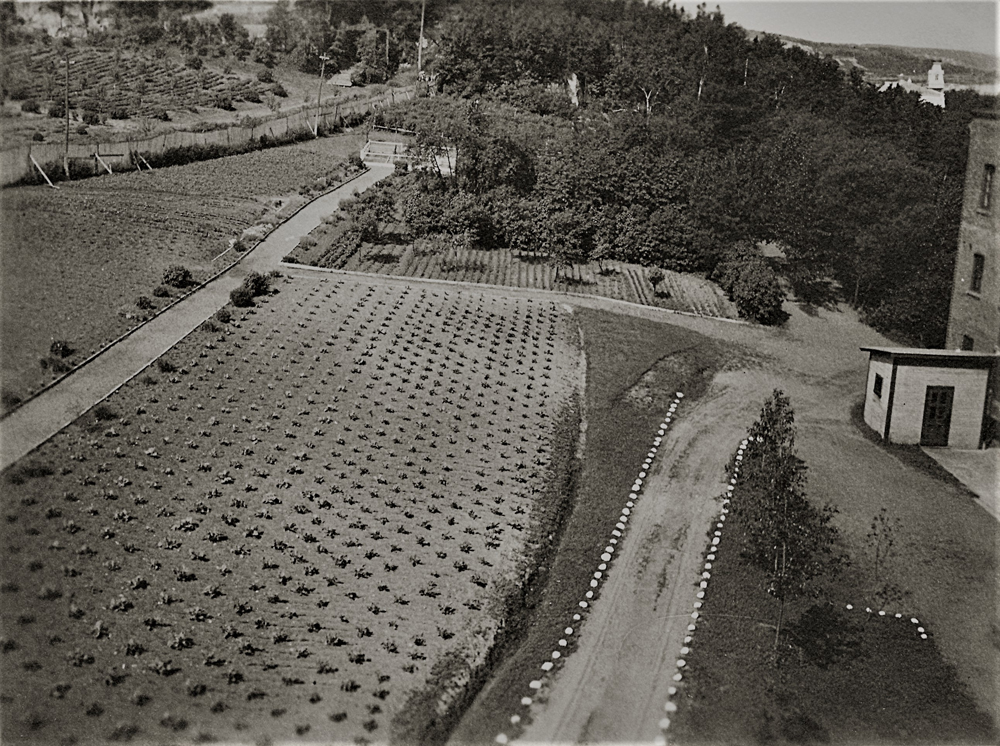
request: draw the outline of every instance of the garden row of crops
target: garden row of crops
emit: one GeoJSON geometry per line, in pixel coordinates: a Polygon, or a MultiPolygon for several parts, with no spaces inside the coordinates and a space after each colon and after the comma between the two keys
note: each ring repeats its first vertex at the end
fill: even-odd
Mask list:
{"type": "MultiPolygon", "coordinates": [[[[225,75],[205,69],[193,70],[164,59],[92,48],[81,48],[71,52],[72,74],[69,79],[69,93],[72,108],[106,114],[125,113],[129,116],[158,116],[167,110],[186,109],[195,106],[214,107],[223,100],[242,100],[257,101],[267,87],[253,80],[232,74],[225,75]]],[[[17,98],[61,102],[64,95],[64,78],[65,60],[60,50],[49,45],[14,49],[6,62],[21,81],[16,92],[17,98]]]]}
{"type": "Polygon", "coordinates": [[[315,266],[371,273],[491,284],[514,287],[577,292],[715,317],[738,318],[736,308],[717,285],[699,276],[664,270],[665,279],[654,289],[649,268],[616,261],[604,261],[603,268],[595,262],[575,266],[567,270],[559,269],[542,255],[524,254],[507,249],[482,250],[465,248],[443,250],[423,250],[417,245],[367,245],[353,252],[346,248],[335,230],[322,226],[313,233],[316,245],[298,249],[289,256],[288,261],[304,261],[315,266]]]}
{"type": "Polygon", "coordinates": [[[137,296],[150,296],[168,266],[182,263],[200,280],[219,268],[212,260],[248,227],[276,219],[270,212],[288,202],[287,196],[306,187],[323,190],[349,177],[343,161],[360,147],[357,135],[343,135],[215,160],[139,173],[117,174],[62,184],[58,192],[42,186],[4,189],[0,218],[3,268],[0,331],[4,340],[3,369],[5,408],[41,387],[53,374],[38,365],[54,340],[66,340],[82,359],[123,333],[147,316],[134,306],[137,296]]]}
{"type": "Polygon", "coordinates": [[[551,302],[510,300],[467,291],[443,292],[375,287],[324,278],[289,282],[223,329],[212,322],[195,331],[158,363],[4,474],[2,622],[3,678],[19,685],[3,691],[3,730],[11,738],[102,740],[180,738],[186,740],[308,739],[362,743],[402,737],[441,717],[451,697],[485,658],[503,624],[505,600],[518,590],[541,543],[532,531],[546,518],[543,496],[555,470],[550,443],[562,411],[577,395],[579,355],[571,317],[551,302]]]}

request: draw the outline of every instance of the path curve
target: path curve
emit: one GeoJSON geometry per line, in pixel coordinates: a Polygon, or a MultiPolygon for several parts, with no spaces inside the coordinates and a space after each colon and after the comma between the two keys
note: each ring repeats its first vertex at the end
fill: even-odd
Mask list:
{"type": "Polygon", "coordinates": [[[265,272],[275,269],[302,237],[319,225],[323,217],[337,209],[341,200],[368,187],[393,173],[393,167],[382,164],[371,164],[367,172],[310,203],[274,230],[259,244],[232,267],[102,352],[55,384],[18,408],[0,422],[0,469],[4,469],[22,458],[139,373],[228,302],[230,291],[236,288],[250,271],[265,272]]]}

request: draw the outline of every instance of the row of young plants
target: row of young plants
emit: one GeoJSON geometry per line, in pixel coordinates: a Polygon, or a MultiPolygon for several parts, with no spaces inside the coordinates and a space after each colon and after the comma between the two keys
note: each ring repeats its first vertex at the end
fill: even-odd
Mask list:
{"type": "Polygon", "coordinates": [[[555,415],[574,388],[576,359],[563,313],[553,305],[458,293],[398,291],[324,279],[314,285],[284,282],[280,292],[257,295],[256,305],[207,322],[142,375],[5,475],[2,670],[22,682],[19,691],[3,691],[4,730],[54,740],[68,735],[103,740],[127,737],[319,739],[363,743],[405,733],[433,731],[503,628],[504,604],[517,597],[561,512],[544,491],[554,474],[555,415]]]}

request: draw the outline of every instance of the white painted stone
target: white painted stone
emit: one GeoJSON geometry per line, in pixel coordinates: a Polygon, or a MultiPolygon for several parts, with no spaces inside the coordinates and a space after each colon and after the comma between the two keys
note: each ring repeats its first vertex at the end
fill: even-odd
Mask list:
{"type": "Polygon", "coordinates": [[[699,587],[703,589],[707,588],[708,583],[706,582],[708,581],[701,581],[699,585],[699,587]]]}
{"type": "Polygon", "coordinates": [[[561,652],[559,651],[553,651],[551,655],[552,659],[557,659],[561,657],[561,652]]]}
{"type": "Polygon", "coordinates": [[[600,571],[596,571],[598,572],[595,572],[593,577],[598,580],[602,577],[602,573],[600,571]]]}
{"type": "Polygon", "coordinates": [[[677,712],[677,705],[672,702],[666,702],[663,709],[667,712],[677,712]]]}
{"type": "Polygon", "coordinates": [[[703,599],[706,593],[702,590],[697,592],[696,597],[700,599],[703,599]]]}
{"type": "Polygon", "coordinates": [[[666,740],[662,734],[656,736],[653,741],[653,746],[666,746],[666,740]]]}
{"type": "Polygon", "coordinates": [[[910,619],[911,623],[918,624],[918,619],[916,618],[912,618],[910,619]]]}
{"type": "Polygon", "coordinates": [[[681,673],[677,672],[679,673],[674,674],[672,678],[673,678],[674,681],[681,681],[683,677],[681,673]]]}
{"type": "Polygon", "coordinates": [[[580,607],[585,609],[588,607],[588,603],[585,601],[581,601],[579,604],[580,607]]]}
{"type": "Polygon", "coordinates": [[[638,499],[638,495],[633,492],[634,493],[630,493],[629,497],[633,500],[638,499]]]}
{"type": "Polygon", "coordinates": [[[612,531],[613,535],[619,536],[621,535],[620,531],[625,529],[625,524],[619,521],[616,525],[617,531],[612,531]]]}
{"type": "Polygon", "coordinates": [[[528,706],[532,704],[532,699],[529,697],[523,697],[521,700],[521,704],[525,706],[528,706]]]}
{"type": "Polygon", "coordinates": [[[920,634],[921,633],[925,632],[925,630],[922,626],[918,626],[917,630],[920,634]]]}
{"type": "Polygon", "coordinates": [[[614,551],[614,547],[609,545],[605,547],[605,552],[607,553],[611,553],[614,551]]]}
{"type": "Polygon", "coordinates": [[[677,692],[677,688],[673,686],[669,686],[667,691],[668,695],[672,696],[676,694],[677,692]]]}
{"type": "Polygon", "coordinates": [[[659,722],[659,727],[664,730],[670,727],[670,718],[662,718],[659,722]]]}
{"type": "Polygon", "coordinates": [[[587,591],[585,595],[586,598],[588,599],[592,599],[594,594],[593,595],[593,591],[587,591]]]}
{"type": "Polygon", "coordinates": [[[551,670],[552,669],[554,664],[550,661],[546,661],[541,665],[541,669],[546,672],[551,670]]]}
{"type": "Polygon", "coordinates": [[[902,614],[901,613],[897,613],[894,615],[896,619],[902,618],[902,614]]]}
{"type": "Polygon", "coordinates": [[[568,643],[565,639],[559,639],[558,644],[562,647],[566,647],[568,643]]]}
{"type": "Polygon", "coordinates": [[[695,620],[699,618],[700,614],[698,611],[695,611],[690,615],[692,619],[696,619],[695,620]]]}
{"type": "Polygon", "coordinates": [[[692,632],[696,630],[696,625],[692,624],[689,624],[687,628],[688,632],[692,632]]]}
{"type": "Polygon", "coordinates": [[[846,607],[847,610],[851,610],[853,609],[853,605],[849,604],[847,604],[846,607]]]}
{"type": "Polygon", "coordinates": [[[648,474],[644,471],[643,471],[639,473],[639,478],[641,479],[645,479],[647,475],[648,474]]]}
{"type": "Polygon", "coordinates": [[[607,569],[607,564],[602,562],[598,567],[599,570],[604,571],[607,569]]]}
{"type": "Polygon", "coordinates": [[[715,554],[709,553],[706,557],[706,559],[714,561],[715,557],[716,559],[715,554]]]}
{"type": "Polygon", "coordinates": [[[714,537],[712,541],[713,546],[714,545],[718,545],[720,542],[720,541],[719,537],[714,537]]]}
{"type": "Polygon", "coordinates": [[[539,690],[542,686],[542,682],[539,680],[534,680],[529,683],[529,688],[531,688],[535,690],[539,690]]]}
{"type": "Polygon", "coordinates": [[[515,725],[520,722],[520,718],[521,719],[519,715],[512,715],[510,719],[510,722],[515,725]]]}
{"type": "Polygon", "coordinates": [[[920,637],[925,640],[929,638],[928,637],[926,634],[921,634],[920,637]]]}
{"type": "Polygon", "coordinates": [[[609,543],[612,545],[616,545],[618,542],[618,540],[614,538],[613,538],[609,540],[609,543]]]}
{"type": "Polygon", "coordinates": [[[686,655],[690,653],[690,648],[686,647],[682,647],[680,651],[681,655],[686,655]]]}
{"type": "Polygon", "coordinates": [[[693,605],[695,609],[700,609],[702,606],[703,605],[701,601],[696,601],[693,605]]]}
{"type": "MultiPolygon", "coordinates": [[[[598,581],[594,579],[593,578],[590,582],[590,587],[595,589],[598,585],[598,581]]],[[[590,597],[589,595],[588,598],[590,597]]]]}
{"type": "Polygon", "coordinates": [[[581,615],[579,614],[574,614],[573,619],[575,621],[580,621],[581,619],[581,615]]]}
{"type": "Polygon", "coordinates": [[[496,736],[495,741],[500,744],[504,744],[508,743],[508,737],[502,733],[496,736]]]}
{"type": "Polygon", "coordinates": [[[626,516],[630,515],[630,509],[626,507],[627,508],[623,508],[622,513],[622,514],[626,516]]]}

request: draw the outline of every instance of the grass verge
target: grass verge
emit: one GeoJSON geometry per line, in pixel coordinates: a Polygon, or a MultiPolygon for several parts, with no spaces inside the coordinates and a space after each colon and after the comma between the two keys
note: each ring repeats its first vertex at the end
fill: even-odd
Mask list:
{"type": "MultiPolygon", "coordinates": [[[[528,682],[539,675],[538,661],[548,658],[553,644],[589,588],[591,567],[619,513],[620,502],[607,496],[627,494],[635,473],[648,448],[649,438],[663,416],[662,395],[667,402],[677,389],[686,392],[685,404],[704,392],[722,358],[714,344],[698,334],[672,326],[603,311],[576,309],[575,313],[582,330],[587,361],[586,436],[583,460],[565,527],[550,566],[529,578],[525,586],[524,604],[515,631],[500,657],[504,660],[491,674],[491,679],[450,737],[460,743],[491,743],[500,731],[514,737],[519,731],[510,725],[509,715],[520,707],[528,682]],[[645,398],[632,395],[633,387],[644,382],[645,398]]],[[[565,653],[575,649],[572,640],[565,653]]]]}
{"type": "Polygon", "coordinates": [[[685,683],[676,700],[679,710],[670,727],[671,739],[680,743],[817,743],[829,742],[898,743],[994,743],[996,735],[990,718],[977,708],[953,668],[943,658],[931,633],[924,641],[910,619],[846,609],[846,600],[860,598],[857,568],[849,566],[838,577],[828,580],[821,596],[837,603],[802,598],[787,611],[787,633],[776,650],[773,637],[779,602],[768,595],[766,574],[740,558],[743,528],[737,515],[729,514],[696,634],[686,661],[685,683]]]}

